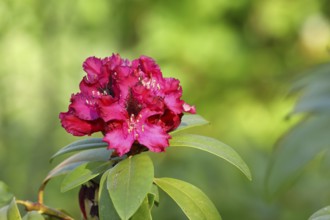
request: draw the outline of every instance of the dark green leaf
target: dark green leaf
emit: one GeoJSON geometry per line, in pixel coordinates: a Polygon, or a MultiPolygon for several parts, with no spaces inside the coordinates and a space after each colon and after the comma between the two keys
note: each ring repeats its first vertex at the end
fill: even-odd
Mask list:
{"type": "Polygon", "coordinates": [[[24,216],[22,220],[43,220],[45,219],[42,214],[41,214],[36,211],[32,211],[30,212],[29,212],[24,216]]]}
{"type": "Polygon", "coordinates": [[[169,178],[155,178],[154,182],[175,201],[179,206],[188,218],[192,220],[207,220],[211,219],[213,220],[217,220],[221,219],[221,217],[213,203],[210,200],[201,190],[194,186],[186,182],[180,180],[169,178]]]}
{"type": "Polygon", "coordinates": [[[330,220],[330,206],[326,206],[328,207],[325,207],[319,210],[312,215],[308,220],[330,220]]]}
{"type": "Polygon", "coordinates": [[[235,166],[243,172],[250,181],[252,179],[250,171],[246,164],[236,152],[234,149],[223,143],[213,138],[198,135],[188,134],[180,134],[178,135],[174,135],[170,141],[170,147],[189,147],[201,150],[215,155],[226,160],[235,166]]]}
{"type": "Polygon", "coordinates": [[[285,186],[286,186],[299,174],[306,164],[314,158],[320,152],[330,147],[330,138],[329,134],[330,124],[330,117],[325,115],[321,115],[317,116],[310,116],[301,122],[288,133],[280,139],[272,156],[272,160],[268,169],[267,186],[268,192],[272,195],[277,192],[285,186]]]}
{"type": "Polygon", "coordinates": [[[93,161],[95,162],[88,162],[81,165],[75,168],[73,171],[66,175],[62,182],[61,187],[61,191],[64,192],[72,189],[94,178],[99,175],[99,174],[112,167],[113,161],[109,161],[105,162],[93,161]]]}
{"type": "Polygon", "coordinates": [[[7,219],[10,220],[21,220],[21,217],[16,203],[15,199],[12,199],[12,200],[8,207],[7,212],[7,219]]]}
{"type": "Polygon", "coordinates": [[[91,161],[108,161],[112,152],[113,151],[102,148],[100,149],[96,149],[86,150],[73,155],[62,162],[50,171],[47,176],[44,180],[43,182],[47,182],[50,179],[57,176],[65,174],[69,172],[84,163],[91,161]]]}
{"type": "Polygon", "coordinates": [[[107,183],[107,187],[115,208],[121,218],[125,220],[129,219],[137,210],[150,190],[151,189],[154,173],[153,164],[151,160],[147,155],[143,154],[138,154],[140,155],[132,156],[118,163],[115,167],[110,170],[108,177],[107,183]]]}
{"type": "Polygon", "coordinates": [[[115,220],[121,220],[119,216],[114,207],[110,197],[109,193],[107,189],[107,177],[109,173],[109,171],[106,171],[102,176],[100,181],[99,190],[99,216],[100,220],[110,220],[108,219],[115,220]]]}
{"type": "Polygon", "coordinates": [[[141,205],[138,209],[134,214],[130,220],[152,220],[151,213],[150,211],[148,197],[146,197],[143,201],[141,205]]]}
{"type": "Polygon", "coordinates": [[[173,134],[189,128],[190,128],[203,125],[210,123],[204,119],[204,118],[199,115],[183,115],[181,122],[178,128],[171,132],[169,133],[173,134]]]}
{"type": "Polygon", "coordinates": [[[102,138],[88,138],[90,139],[80,140],[76,141],[66,146],[61,149],[51,157],[51,161],[55,158],[61,155],[71,152],[85,150],[93,149],[98,148],[104,148],[108,146],[108,144],[107,143],[102,141],[102,138]]]}

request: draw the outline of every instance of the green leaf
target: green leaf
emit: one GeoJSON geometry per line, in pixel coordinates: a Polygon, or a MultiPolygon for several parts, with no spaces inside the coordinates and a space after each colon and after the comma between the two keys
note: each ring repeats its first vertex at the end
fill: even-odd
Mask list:
{"type": "Polygon", "coordinates": [[[284,136],[279,141],[272,155],[272,159],[268,168],[266,182],[267,189],[269,194],[273,195],[291,184],[292,182],[307,164],[318,154],[322,151],[330,148],[330,138],[329,134],[330,126],[330,117],[325,115],[311,116],[302,121],[284,136]]]}
{"type": "Polygon", "coordinates": [[[24,216],[22,220],[43,220],[45,219],[42,214],[41,214],[36,211],[31,211],[29,212],[24,216]]]}
{"type": "Polygon", "coordinates": [[[91,161],[105,161],[109,160],[112,151],[104,148],[99,148],[101,149],[96,149],[86,150],[75,154],[65,160],[58,165],[50,171],[46,177],[43,182],[45,183],[46,182],[52,178],[61,175],[65,174],[71,171],[82,164],[91,161]]]}
{"type": "Polygon", "coordinates": [[[7,212],[7,219],[10,220],[21,220],[21,218],[16,202],[14,198],[13,198],[11,202],[8,207],[7,212]]]}
{"type": "Polygon", "coordinates": [[[154,184],[152,184],[152,187],[149,193],[148,192],[148,197],[149,207],[151,210],[154,204],[157,206],[158,206],[159,202],[159,194],[158,187],[154,184]]]}
{"type": "Polygon", "coordinates": [[[180,180],[169,178],[155,178],[154,182],[176,202],[188,218],[192,220],[210,220],[208,219],[216,220],[221,219],[221,217],[213,203],[210,200],[201,190],[194,186],[186,182],[180,180]]]}
{"type": "Polygon", "coordinates": [[[318,113],[329,113],[330,109],[329,100],[330,102],[330,87],[329,83],[330,77],[330,63],[326,64],[320,65],[308,71],[306,75],[302,78],[298,80],[294,83],[292,87],[291,92],[292,93],[300,92],[298,101],[292,113],[293,114],[304,112],[311,113],[309,112],[318,113]]]}
{"type": "Polygon", "coordinates": [[[312,215],[308,220],[330,220],[330,206],[326,206],[328,207],[325,207],[319,210],[312,215]]]}
{"type": "Polygon", "coordinates": [[[102,141],[102,138],[88,138],[90,139],[80,140],[76,141],[66,146],[61,149],[51,157],[51,161],[57,157],[64,154],[71,152],[91,149],[107,147],[108,145],[107,143],[102,141]]]}
{"type": "Polygon", "coordinates": [[[93,161],[95,162],[88,162],[81,165],[75,168],[73,171],[66,175],[62,182],[61,187],[61,191],[64,192],[72,189],[83,184],[84,183],[94,178],[99,175],[99,174],[112,167],[113,161],[109,161],[105,162],[93,161]]]}
{"type": "Polygon", "coordinates": [[[150,211],[148,197],[146,197],[143,201],[141,205],[138,209],[134,214],[130,220],[152,220],[151,212],[150,211]]]}
{"type": "Polygon", "coordinates": [[[171,132],[169,133],[172,134],[173,134],[181,131],[186,129],[198,126],[200,126],[210,123],[204,119],[204,118],[199,115],[195,115],[197,114],[193,115],[183,115],[181,122],[178,128],[171,132]]]}
{"type": "Polygon", "coordinates": [[[7,215],[8,207],[10,206],[6,205],[8,206],[4,206],[0,208],[0,219],[3,220],[7,220],[7,215]]]}
{"type": "Polygon", "coordinates": [[[107,179],[110,170],[104,173],[101,178],[99,188],[99,216],[100,220],[109,220],[107,219],[116,220],[121,220],[113,205],[113,203],[111,200],[107,187],[106,182],[107,184],[107,179]]]}
{"type": "Polygon", "coordinates": [[[224,159],[235,166],[244,173],[249,180],[252,179],[250,171],[246,164],[237,153],[236,151],[227,145],[213,138],[198,135],[190,134],[181,134],[177,135],[174,135],[170,141],[170,147],[189,147],[201,150],[215,155],[219,157],[224,159]]]}
{"type": "Polygon", "coordinates": [[[0,207],[2,207],[4,205],[8,204],[8,202],[12,200],[13,196],[14,195],[10,193],[8,189],[8,187],[4,182],[0,181],[0,207]]]}
{"type": "Polygon", "coordinates": [[[107,183],[107,187],[115,208],[121,218],[125,220],[129,219],[137,210],[150,190],[152,185],[153,180],[154,172],[153,164],[151,160],[147,155],[143,154],[138,154],[140,155],[132,156],[118,163],[115,167],[110,170],[108,177],[107,183]]]}

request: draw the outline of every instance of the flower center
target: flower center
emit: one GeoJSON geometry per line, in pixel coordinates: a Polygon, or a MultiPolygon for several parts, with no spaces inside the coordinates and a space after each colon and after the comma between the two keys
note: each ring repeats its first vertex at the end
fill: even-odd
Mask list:
{"type": "Polygon", "coordinates": [[[129,115],[138,115],[142,108],[141,104],[134,98],[131,89],[130,91],[127,98],[126,103],[126,109],[129,115]]]}

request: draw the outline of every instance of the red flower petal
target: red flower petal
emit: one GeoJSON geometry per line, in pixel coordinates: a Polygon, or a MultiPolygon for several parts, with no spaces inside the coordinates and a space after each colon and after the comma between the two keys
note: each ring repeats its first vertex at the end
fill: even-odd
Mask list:
{"type": "Polygon", "coordinates": [[[59,116],[62,125],[66,130],[67,132],[72,134],[75,136],[79,136],[90,135],[95,132],[102,131],[102,130],[104,126],[103,122],[100,120],[90,121],[86,121],[81,119],[76,116],[71,112],[63,113],[62,111],[59,116]]]}
{"type": "Polygon", "coordinates": [[[100,114],[102,119],[106,122],[113,120],[123,120],[127,119],[127,114],[125,108],[126,107],[121,104],[120,104],[118,100],[113,98],[110,96],[103,96],[100,100],[99,104],[100,110],[100,114]]]}

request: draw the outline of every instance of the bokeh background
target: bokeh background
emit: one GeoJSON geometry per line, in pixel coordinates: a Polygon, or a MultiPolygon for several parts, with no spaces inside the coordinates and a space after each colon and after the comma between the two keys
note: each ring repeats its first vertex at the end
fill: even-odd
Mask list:
{"type": "MultiPolygon", "coordinates": [[[[78,139],[68,134],[61,128],[58,117],[59,112],[66,111],[71,94],[78,91],[78,84],[84,74],[81,65],[88,56],[105,57],[117,52],[123,57],[134,59],[143,54],[154,58],[160,66],[164,75],[179,78],[184,90],[184,98],[188,103],[196,105],[198,113],[206,118],[212,124],[190,131],[214,137],[232,146],[243,158],[251,169],[254,178],[251,183],[234,167],[214,156],[187,149],[168,149],[167,153],[153,156],[158,177],[174,177],[190,182],[202,189],[214,202],[224,219],[281,219],[285,220],[306,219],[315,211],[330,203],[330,175],[318,166],[318,161],[312,163],[293,186],[270,198],[264,191],[264,180],[274,143],[296,120],[285,120],[295,101],[295,97],[287,97],[287,93],[293,80],[311,66],[329,61],[330,25],[330,8],[327,0],[301,0],[297,1],[275,0],[184,0],[180,1],[168,0],[95,0],[91,1],[75,0],[0,0],[0,174],[0,178],[19,199],[35,200],[39,185],[48,172],[59,160],[49,164],[49,157],[63,146],[78,139]]],[[[74,216],[78,216],[77,190],[60,194],[60,177],[50,182],[46,190],[45,202],[51,206],[64,208],[74,216]]],[[[180,209],[162,193],[160,206],[154,212],[155,219],[185,219],[180,209]]]]}

